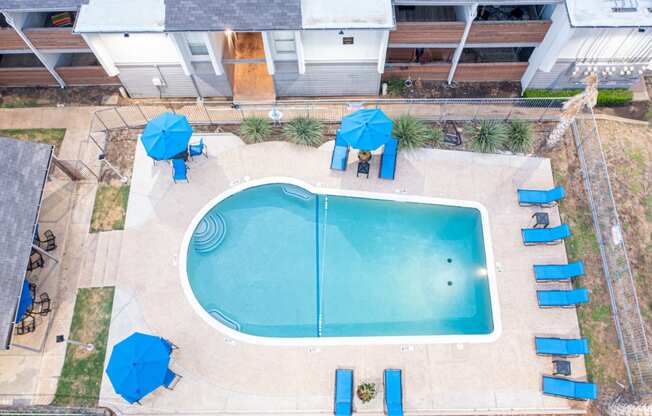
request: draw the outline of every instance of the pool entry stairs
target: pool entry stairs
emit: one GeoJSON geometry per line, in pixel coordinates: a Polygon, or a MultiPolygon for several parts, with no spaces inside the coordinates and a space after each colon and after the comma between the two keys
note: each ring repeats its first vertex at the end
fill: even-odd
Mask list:
{"type": "Polygon", "coordinates": [[[193,235],[193,243],[195,251],[202,253],[208,253],[216,249],[224,239],[226,235],[226,222],[223,216],[220,213],[214,212],[205,216],[198,225],[193,235]]]}

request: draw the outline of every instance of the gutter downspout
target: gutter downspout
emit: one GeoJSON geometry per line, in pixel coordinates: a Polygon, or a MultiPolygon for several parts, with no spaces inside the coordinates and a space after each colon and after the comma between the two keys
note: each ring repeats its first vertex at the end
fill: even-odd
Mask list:
{"type": "Polygon", "coordinates": [[[477,15],[478,3],[474,3],[468,7],[468,11],[467,18],[463,35],[459,44],[455,51],[451,65],[451,68],[449,72],[448,81],[449,86],[452,83],[456,70],[460,58],[466,43],[473,22],[477,15]]]}
{"type": "Polygon", "coordinates": [[[31,41],[25,34],[19,26],[14,17],[11,13],[7,12],[2,12],[4,15],[7,22],[16,32],[19,36],[32,52],[39,60],[55,79],[61,88],[65,88],[66,84],[56,71],[53,65],[52,66],[45,57],[34,45],[31,41]]]}

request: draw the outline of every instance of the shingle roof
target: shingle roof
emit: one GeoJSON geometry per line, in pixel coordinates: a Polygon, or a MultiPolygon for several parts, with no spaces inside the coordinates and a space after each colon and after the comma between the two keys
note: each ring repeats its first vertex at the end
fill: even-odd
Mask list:
{"type": "Polygon", "coordinates": [[[37,10],[49,11],[68,10],[73,11],[78,9],[81,4],[85,4],[89,0],[0,0],[0,10],[10,10],[39,11],[37,10]]]}
{"type": "Polygon", "coordinates": [[[33,229],[37,216],[53,146],[0,137],[0,209],[0,349],[7,346],[16,312],[16,308],[25,275],[33,240],[33,229]]]}
{"type": "Polygon", "coordinates": [[[237,31],[282,30],[296,30],[301,28],[301,0],[166,0],[166,30],[173,31],[195,31],[212,30],[219,31],[227,29],[237,31]]]}

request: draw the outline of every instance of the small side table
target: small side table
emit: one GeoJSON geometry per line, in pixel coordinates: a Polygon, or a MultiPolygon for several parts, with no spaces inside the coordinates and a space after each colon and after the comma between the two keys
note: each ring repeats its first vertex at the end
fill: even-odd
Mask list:
{"type": "Polygon", "coordinates": [[[366,175],[367,178],[369,178],[370,166],[369,162],[365,161],[359,161],[356,176],[358,176],[361,174],[366,175]]]}
{"type": "Polygon", "coordinates": [[[571,362],[567,360],[554,360],[552,361],[553,365],[553,375],[557,375],[570,376],[571,374],[571,362]]]}
{"type": "Polygon", "coordinates": [[[532,218],[535,218],[536,221],[534,225],[534,229],[540,226],[543,228],[547,228],[549,224],[549,214],[545,212],[538,212],[534,214],[533,214],[532,218]]]}

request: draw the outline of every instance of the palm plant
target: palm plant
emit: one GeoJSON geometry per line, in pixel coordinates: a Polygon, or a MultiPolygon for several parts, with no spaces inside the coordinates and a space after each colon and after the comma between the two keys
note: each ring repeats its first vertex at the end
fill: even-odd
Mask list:
{"type": "Polygon", "coordinates": [[[258,143],[267,139],[272,134],[272,127],[268,120],[263,118],[254,116],[243,119],[240,127],[240,132],[247,142],[258,143]]]}
{"type": "Polygon", "coordinates": [[[472,148],[477,151],[485,153],[494,153],[507,139],[507,129],[504,123],[496,120],[483,120],[478,123],[467,127],[467,133],[472,139],[472,148]]]}
{"type": "Polygon", "coordinates": [[[375,383],[363,383],[358,386],[357,391],[358,398],[364,403],[371,401],[376,395],[376,388],[375,383]]]}
{"type": "Polygon", "coordinates": [[[531,149],[533,134],[530,122],[519,120],[512,120],[508,126],[508,135],[506,145],[509,150],[516,153],[526,153],[531,149]]]}
{"type": "Polygon", "coordinates": [[[323,140],[323,124],[318,120],[307,117],[300,117],[287,122],[284,127],[284,135],[289,141],[295,144],[309,146],[317,146],[321,144],[323,140]]]}
{"type": "Polygon", "coordinates": [[[424,123],[412,116],[408,115],[401,115],[394,120],[393,133],[393,137],[398,140],[399,149],[412,149],[422,147],[424,146],[427,140],[431,138],[431,134],[428,128],[424,123]]]}

